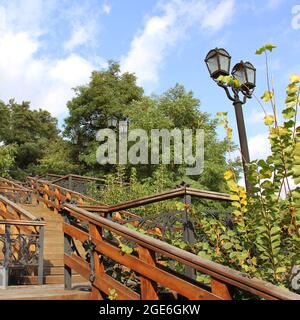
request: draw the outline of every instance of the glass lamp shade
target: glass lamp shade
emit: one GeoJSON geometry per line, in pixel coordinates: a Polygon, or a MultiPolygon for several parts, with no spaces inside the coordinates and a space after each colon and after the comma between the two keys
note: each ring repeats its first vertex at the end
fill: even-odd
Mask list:
{"type": "Polygon", "coordinates": [[[108,127],[111,128],[116,128],[118,123],[118,119],[115,117],[112,117],[108,118],[108,127]]]}
{"type": "Polygon", "coordinates": [[[247,87],[250,89],[254,89],[256,85],[256,70],[254,66],[249,62],[245,62],[245,66],[247,82],[247,87]]]}
{"type": "Polygon", "coordinates": [[[256,84],[256,70],[253,65],[249,62],[245,62],[241,61],[241,62],[237,64],[233,67],[232,74],[234,78],[236,78],[239,82],[242,89],[243,90],[249,93],[249,91],[253,90],[255,88],[256,84]]]}
{"type": "Polygon", "coordinates": [[[217,48],[216,49],[210,50],[205,59],[205,62],[209,71],[210,75],[213,79],[217,79],[220,75],[224,75],[225,76],[229,75],[230,69],[231,56],[229,54],[225,49],[221,49],[217,48]]]}

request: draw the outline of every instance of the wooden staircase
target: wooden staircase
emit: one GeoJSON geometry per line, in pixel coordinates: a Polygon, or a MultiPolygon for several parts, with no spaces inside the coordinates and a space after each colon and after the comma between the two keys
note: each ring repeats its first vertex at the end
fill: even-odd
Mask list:
{"type": "MultiPolygon", "coordinates": [[[[63,218],[56,212],[47,208],[42,202],[41,204],[25,205],[20,205],[25,209],[38,218],[43,218],[46,223],[45,227],[44,244],[44,284],[64,284],[64,264],[63,260],[64,252],[64,241],[62,228],[63,218]]],[[[38,284],[38,278],[36,274],[31,276],[21,276],[17,278],[18,282],[27,285],[33,285],[38,284]]],[[[86,279],[75,273],[73,275],[73,283],[86,283],[86,279]]]]}
{"type": "MultiPolygon", "coordinates": [[[[36,191],[33,195],[33,204],[25,204],[21,207],[4,197],[0,197],[0,212],[4,218],[5,234],[9,234],[13,227],[22,226],[22,233],[27,230],[39,238],[40,247],[44,248],[44,264],[40,261],[40,281],[42,277],[42,266],[44,265],[44,278],[43,285],[35,285],[38,281],[38,276],[34,274],[27,276],[19,274],[18,286],[7,286],[7,277],[4,291],[0,289],[0,300],[72,300],[98,300],[107,299],[113,293],[116,300],[148,300],[165,299],[167,293],[175,299],[179,297],[195,300],[232,300],[235,289],[242,290],[255,298],[259,297],[270,300],[300,300],[299,295],[256,278],[249,278],[244,274],[225,266],[198,256],[128,227],[124,223],[128,217],[132,220],[133,215],[126,210],[157,202],[180,198],[187,204],[191,204],[192,198],[206,199],[222,201],[232,201],[229,195],[194,189],[184,186],[158,194],[109,206],[100,203],[77,192],[34,178],[28,177],[27,182],[30,188],[36,191]],[[211,285],[205,285],[171,268],[163,262],[179,262],[187,270],[193,270],[209,276],[211,285]],[[119,245],[120,238],[123,244],[130,243],[133,252],[124,252],[123,247],[119,245]],[[120,281],[111,271],[111,267],[116,265],[122,277],[120,281]],[[107,215],[115,213],[122,223],[107,219],[107,215]],[[43,230],[39,233],[32,227],[38,224],[43,230]],[[119,241],[111,241],[111,234],[119,241]],[[88,262],[85,256],[85,252],[89,253],[88,262]],[[58,211],[64,214],[64,222],[58,211]],[[41,239],[44,230],[44,246],[41,239]],[[35,221],[41,217],[45,221],[35,221]]],[[[5,259],[12,249],[5,249],[5,259]]],[[[189,206],[185,205],[185,215],[187,215],[189,206]]],[[[10,237],[6,236],[5,243],[9,243],[10,237]]]]}

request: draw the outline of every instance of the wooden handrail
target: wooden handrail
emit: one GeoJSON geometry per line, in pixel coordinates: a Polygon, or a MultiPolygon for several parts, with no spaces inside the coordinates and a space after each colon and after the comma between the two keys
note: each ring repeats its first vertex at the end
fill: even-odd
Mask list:
{"type": "MultiPolygon", "coordinates": [[[[23,191],[29,192],[33,191],[23,186],[22,185],[12,181],[5,178],[0,177],[0,185],[2,181],[3,182],[11,186],[12,187],[19,189],[21,189],[23,191]]],[[[6,186],[1,186],[4,187],[6,186]]]]}
{"type": "MultiPolygon", "coordinates": [[[[161,254],[182,263],[210,276],[225,284],[231,285],[259,296],[268,299],[276,299],[299,300],[300,296],[291,292],[256,278],[249,278],[244,274],[230,268],[202,258],[198,256],[148,236],[135,231],[92,213],[69,204],[65,204],[64,209],[68,211],[70,215],[78,219],[109,231],[135,243],[144,248],[161,254]]],[[[96,240],[93,236],[91,240],[96,240]]],[[[103,241],[101,243],[103,246],[103,241]]]]}
{"type": "Polygon", "coordinates": [[[36,221],[34,220],[38,219],[32,214],[26,210],[16,204],[15,203],[0,195],[0,202],[1,202],[9,206],[15,210],[22,216],[26,218],[26,220],[36,221]]]}
{"type": "Polygon", "coordinates": [[[50,181],[44,180],[40,180],[36,178],[32,177],[27,177],[27,180],[32,181],[30,182],[38,183],[41,185],[46,185],[55,189],[60,190],[64,192],[77,197],[81,199],[86,200],[89,204],[90,202],[94,203],[98,201],[90,197],[84,195],[78,192],[74,191],[71,190],[49,182],[50,181]]]}
{"type": "Polygon", "coordinates": [[[23,220],[11,220],[7,219],[9,220],[0,220],[0,225],[8,225],[25,226],[45,226],[46,224],[45,222],[41,221],[37,221],[27,220],[29,221],[23,220]]]}

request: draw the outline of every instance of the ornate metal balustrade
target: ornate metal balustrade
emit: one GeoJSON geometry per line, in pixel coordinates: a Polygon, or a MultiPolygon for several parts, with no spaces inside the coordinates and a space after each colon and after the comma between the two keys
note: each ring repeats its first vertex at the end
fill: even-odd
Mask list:
{"type": "Polygon", "coordinates": [[[43,258],[44,236],[44,229],[45,223],[39,220],[34,216],[8,199],[0,195],[0,255],[1,281],[3,286],[6,286],[10,283],[16,283],[18,276],[36,273],[37,270],[39,284],[43,284],[43,258]]]}
{"type": "Polygon", "coordinates": [[[17,284],[18,282],[13,276],[27,275],[29,273],[34,273],[37,268],[38,274],[38,281],[40,285],[43,284],[43,257],[44,229],[45,223],[41,221],[27,221],[5,220],[0,220],[0,227],[4,225],[4,232],[0,236],[0,246],[3,255],[2,259],[0,258],[0,264],[2,267],[2,285],[5,287],[12,283],[17,284]]]}

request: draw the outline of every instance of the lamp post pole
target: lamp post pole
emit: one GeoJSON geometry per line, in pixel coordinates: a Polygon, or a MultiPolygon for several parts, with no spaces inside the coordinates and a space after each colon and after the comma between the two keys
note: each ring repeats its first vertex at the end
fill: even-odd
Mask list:
{"type": "Polygon", "coordinates": [[[247,137],[244,119],[242,107],[242,103],[238,98],[237,100],[233,102],[233,103],[235,110],[238,131],[241,150],[242,160],[245,178],[245,182],[246,190],[249,192],[251,188],[248,177],[248,166],[247,166],[250,162],[250,157],[249,153],[247,137]]]}
{"type": "Polygon", "coordinates": [[[224,49],[216,48],[209,51],[205,59],[206,64],[211,77],[218,85],[224,89],[229,100],[231,100],[235,109],[241,152],[244,172],[246,189],[248,194],[252,193],[248,177],[248,164],[250,163],[250,159],[245,125],[242,106],[246,103],[247,99],[251,98],[256,85],[256,70],[250,62],[241,62],[236,64],[230,72],[231,55],[224,49]],[[228,76],[231,81],[224,80],[228,76]],[[237,86],[235,82],[238,82],[237,86]]]}

